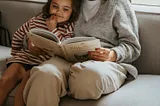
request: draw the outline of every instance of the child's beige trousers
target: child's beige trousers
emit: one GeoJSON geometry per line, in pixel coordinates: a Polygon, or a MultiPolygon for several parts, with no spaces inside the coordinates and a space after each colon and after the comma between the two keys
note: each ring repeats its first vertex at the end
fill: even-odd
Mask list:
{"type": "Polygon", "coordinates": [[[24,90],[24,101],[26,102],[26,106],[58,106],[60,101],[60,97],[61,97],[65,96],[68,92],[68,95],[74,97],[74,98],[83,100],[86,99],[96,99],[100,98],[102,94],[105,94],[110,93],[119,89],[120,87],[124,82],[126,78],[126,74],[127,72],[123,67],[116,63],[112,62],[106,62],[94,61],[92,60],[81,63],[72,64],[60,58],[56,57],[52,57],[51,59],[45,62],[41,65],[33,68],[31,71],[30,79],[28,81],[24,90]],[[67,92],[67,87],[69,89],[67,92]]]}

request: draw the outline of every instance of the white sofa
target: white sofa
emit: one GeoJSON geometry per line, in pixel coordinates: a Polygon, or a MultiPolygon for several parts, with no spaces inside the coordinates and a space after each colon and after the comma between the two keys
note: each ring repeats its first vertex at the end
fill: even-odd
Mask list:
{"type": "MultiPolygon", "coordinates": [[[[136,80],[132,81],[127,81],[124,86],[123,86],[117,91],[108,95],[104,95],[98,100],[88,100],[82,101],[73,99],[66,96],[61,99],[60,106],[160,106],[160,90],[159,92],[160,84],[160,45],[159,47],[160,39],[160,14],[154,14],[148,13],[136,12],[137,18],[138,18],[139,26],[140,42],[142,46],[142,50],[140,58],[133,63],[137,68],[139,72],[138,78],[136,80]]],[[[28,2],[20,0],[1,0],[0,3],[0,10],[2,13],[2,25],[9,29],[11,35],[13,36],[13,33],[26,21],[31,17],[37,14],[41,11],[41,9],[44,4],[42,3],[32,2],[28,2]]],[[[1,69],[2,67],[4,71],[5,58],[11,57],[10,56],[10,48],[8,47],[0,46],[0,67],[1,69]]],[[[9,95],[6,101],[5,106],[12,106],[14,97],[15,90],[13,90],[9,95]]]]}

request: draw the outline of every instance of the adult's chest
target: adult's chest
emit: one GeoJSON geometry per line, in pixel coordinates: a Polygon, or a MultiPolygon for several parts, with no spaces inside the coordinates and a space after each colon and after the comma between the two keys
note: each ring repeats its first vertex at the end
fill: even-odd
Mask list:
{"type": "Polygon", "coordinates": [[[98,17],[97,18],[93,20],[88,20],[90,21],[86,22],[83,20],[81,20],[75,24],[75,29],[74,34],[75,32],[75,36],[92,36],[98,38],[103,39],[105,40],[109,38],[110,39],[115,39],[117,34],[116,33],[113,26],[112,19],[109,17],[100,16],[98,17]]]}

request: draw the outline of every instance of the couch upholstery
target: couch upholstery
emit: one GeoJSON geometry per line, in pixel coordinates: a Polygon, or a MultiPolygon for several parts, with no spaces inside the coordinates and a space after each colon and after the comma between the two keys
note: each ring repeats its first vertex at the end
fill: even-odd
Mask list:
{"type": "MultiPolygon", "coordinates": [[[[142,46],[142,50],[140,58],[133,63],[133,65],[135,65],[139,72],[138,78],[136,80],[132,81],[128,81],[117,91],[108,95],[104,95],[98,100],[84,100],[86,101],[77,100],[70,98],[66,96],[61,99],[60,106],[160,106],[160,101],[158,100],[160,97],[160,93],[158,89],[160,88],[160,82],[159,84],[160,78],[160,48],[159,44],[160,40],[160,29],[159,31],[160,25],[160,14],[154,14],[148,13],[136,12],[137,18],[138,18],[139,26],[140,42],[142,46]]],[[[31,17],[37,14],[41,11],[41,9],[44,4],[42,3],[32,2],[28,2],[20,0],[1,0],[0,3],[0,10],[2,13],[2,25],[9,29],[11,35],[26,21],[31,17]]],[[[10,56],[10,48],[8,47],[0,46],[0,70],[4,70],[5,58],[11,57],[10,56]]],[[[14,97],[15,90],[13,90],[9,95],[6,101],[5,106],[12,106],[14,97]]]]}

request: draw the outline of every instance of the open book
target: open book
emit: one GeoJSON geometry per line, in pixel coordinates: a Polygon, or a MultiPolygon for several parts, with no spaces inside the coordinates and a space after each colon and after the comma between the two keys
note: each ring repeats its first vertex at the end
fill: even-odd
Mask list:
{"type": "Polygon", "coordinates": [[[100,40],[95,38],[96,37],[75,37],[66,39],[62,41],[59,40],[53,33],[43,29],[34,28],[36,29],[31,29],[27,34],[32,43],[37,47],[41,48],[42,49],[46,52],[51,55],[56,55],[65,59],[71,62],[77,62],[84,61],[89,59],[88,55],[88,51],[92,51],[96,49],[94,48],[99,48],[101,47],[100,40]]]}

